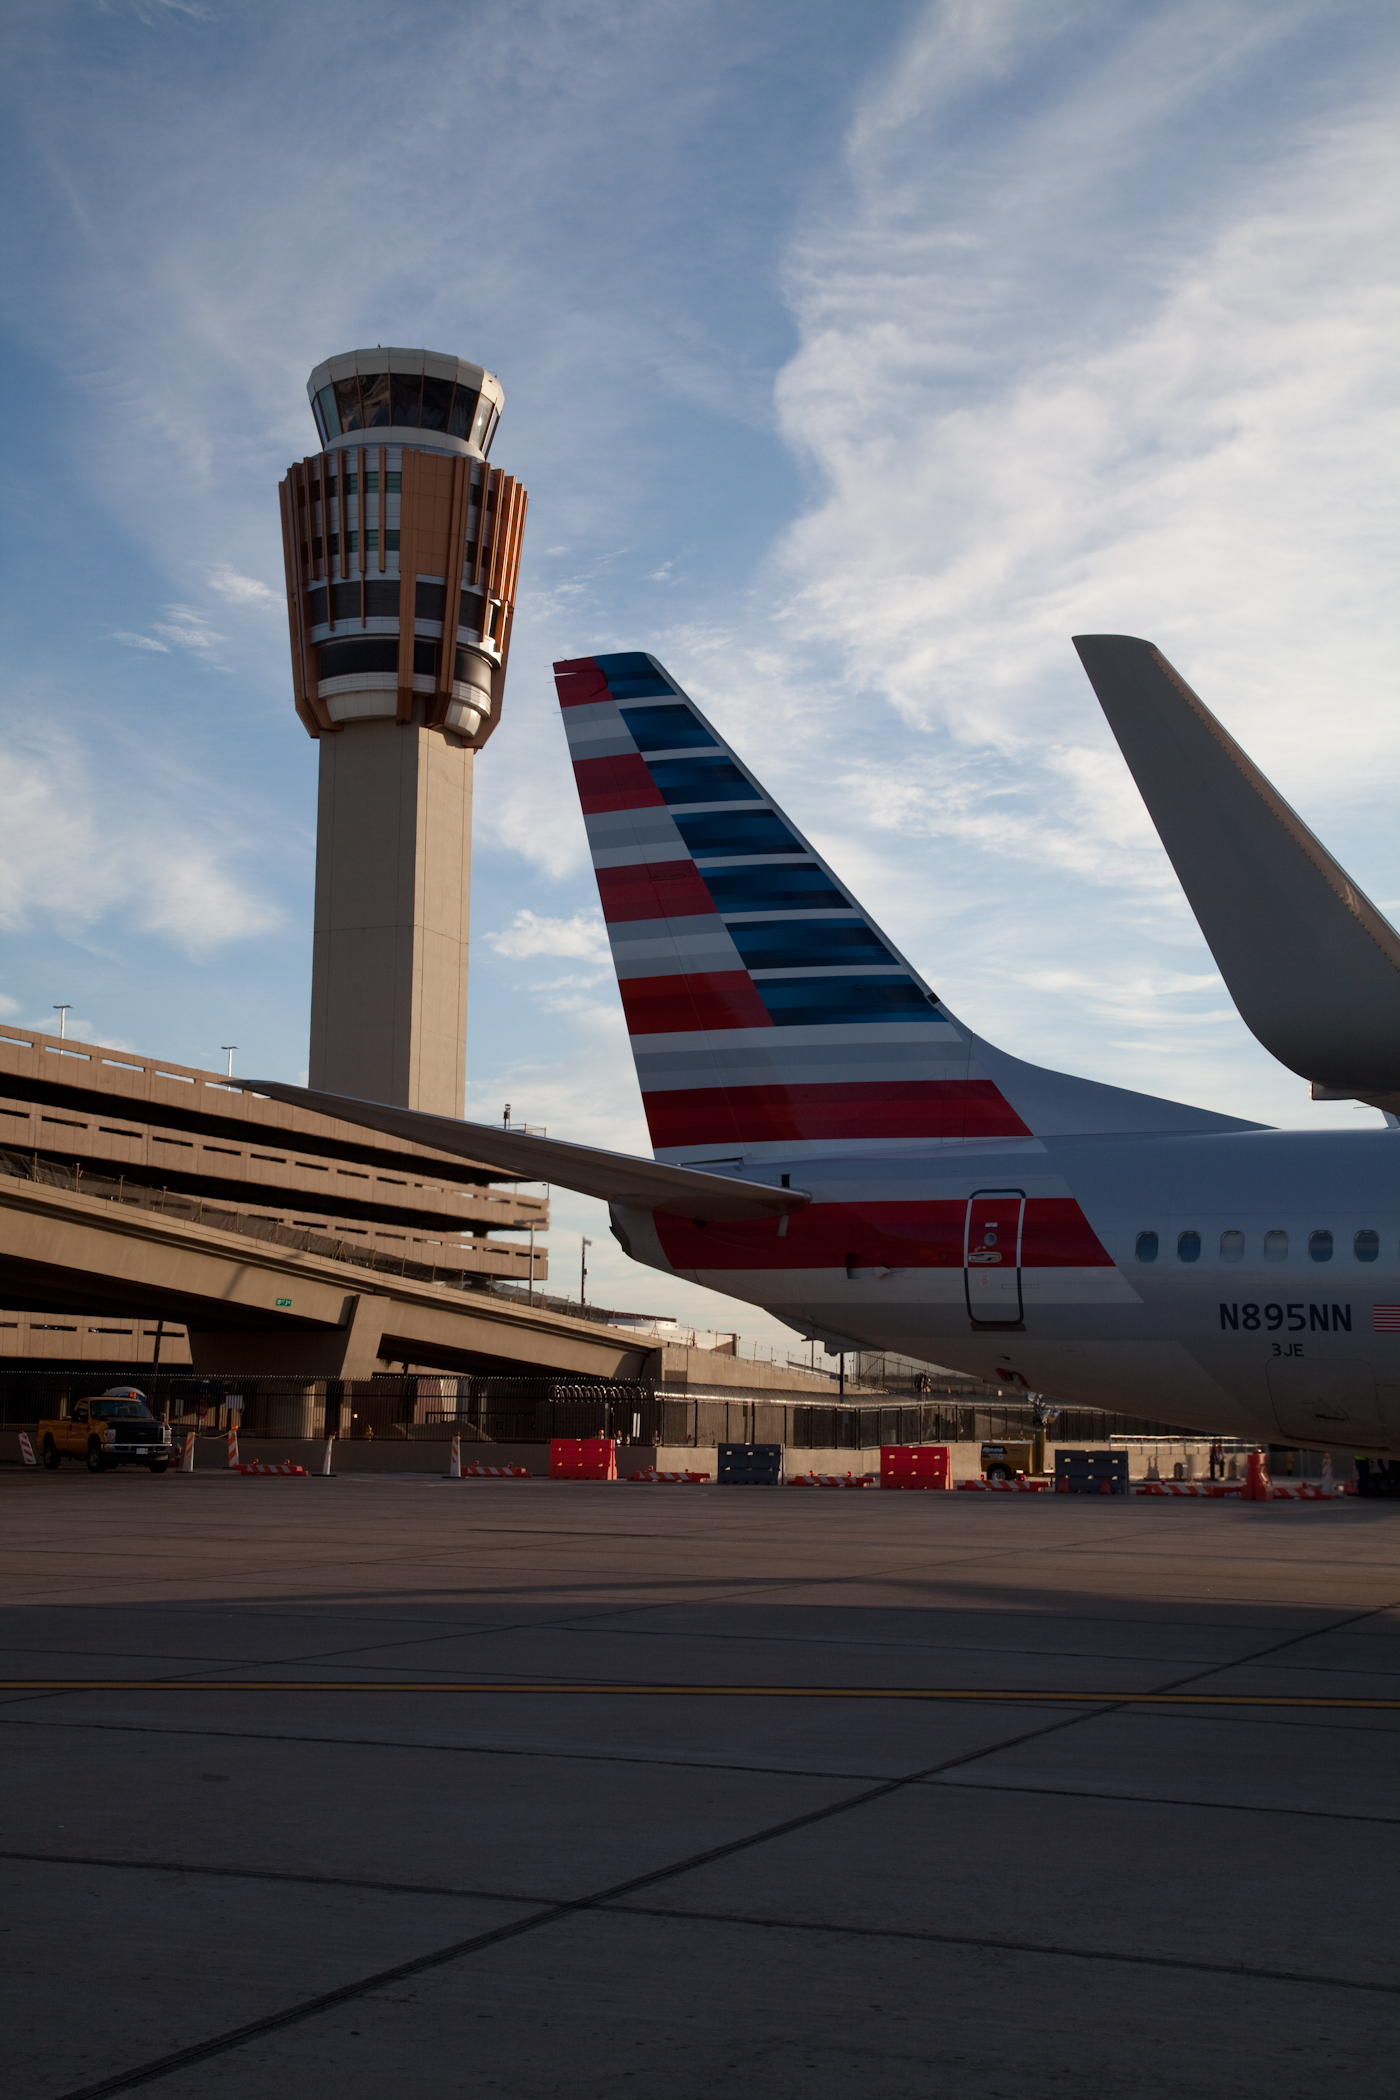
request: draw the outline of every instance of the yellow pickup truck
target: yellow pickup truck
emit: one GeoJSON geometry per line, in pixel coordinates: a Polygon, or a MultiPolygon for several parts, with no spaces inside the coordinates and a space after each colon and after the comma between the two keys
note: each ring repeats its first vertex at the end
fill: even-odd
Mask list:
{"type": "Polygon", "coordinates": [[[135,1388],[123,1386],[70,1403],[64,1416],[38,1422],[37,1431],[44,1467],[56,1471],[65,1457],[82,1459],[94,1474],[122,1464],[146,1464],[153,1473],[162,1474],[168,1469],[172,1453],[170,1426],[152,1415],[145,1395],[135,1388]]]}

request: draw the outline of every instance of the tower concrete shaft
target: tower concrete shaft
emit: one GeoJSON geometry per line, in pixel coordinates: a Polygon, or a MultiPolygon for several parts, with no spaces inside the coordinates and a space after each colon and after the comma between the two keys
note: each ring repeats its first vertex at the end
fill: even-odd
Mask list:
{"type": "Polygon", "coordinates": [[[527,496],[488,456],[504,397],[499,382],[479,366],[419,349],[347,353],[315,368],[307,387],[324,450],[292,465],[280,488],[295,704],[320,753],[310,1064],[312,1087],[461,1117],[464,1098],[471,814],[474,757],[500,720],[527,496]]]}

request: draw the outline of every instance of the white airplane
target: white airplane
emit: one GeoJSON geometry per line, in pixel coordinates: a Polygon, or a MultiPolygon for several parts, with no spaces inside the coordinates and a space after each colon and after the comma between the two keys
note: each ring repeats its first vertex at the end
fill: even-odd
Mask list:
{"type": "Polygon", "coordinates": [[[1400,1482],[1400,938],[1156,649],[1136,638],[1093,635],[1074,644],[1246,1025],[1322,1099],[1359,1099],[1383,1111],[1387,1124],[1357,1131],[1287,1132],[1044,1069],[999,1051],[954,1016],[653,656],[627,652],[555,665],[557,684],[655,1155],[650,1161],[259,1081],[256,1089],[609,1201],[615,1236],[633,1259],[761,1306],[830,1349],[894,1350],[1067,1403],[1151,1416],[1196,1430],[1363,1454],[1372,1490],[1400,1482]]]}

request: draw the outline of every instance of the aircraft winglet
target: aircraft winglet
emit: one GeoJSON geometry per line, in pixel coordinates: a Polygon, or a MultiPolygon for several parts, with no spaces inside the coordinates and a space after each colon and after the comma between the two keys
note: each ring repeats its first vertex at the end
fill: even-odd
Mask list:
{"type": "Polygon", "coordinates": [[[1367,1099],[1390,1109],[1400,1094],[1400,937],[1154,645],[1126,635],[1075,636],[1076,649],[1238,1010],[1258,1041],[1324,1096],[1367,1099]]]}

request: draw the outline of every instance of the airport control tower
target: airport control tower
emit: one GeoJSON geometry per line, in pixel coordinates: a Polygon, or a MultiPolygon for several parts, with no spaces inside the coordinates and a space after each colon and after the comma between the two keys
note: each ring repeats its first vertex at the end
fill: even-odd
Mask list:
{"type": "Polygon", "coordinates": [[[280,488],[295,704],[320,753],[309,1081],[311,1087],[461,1117],[464,1105],[471,813],[474,756],[500,719],[527,496],[523,487],[488,460],[504,397],[498,380],[475,364],[423,350],[373,349],[338,355],[313,370],[307,389],[323,450],[291,466],[280,488]]]}

